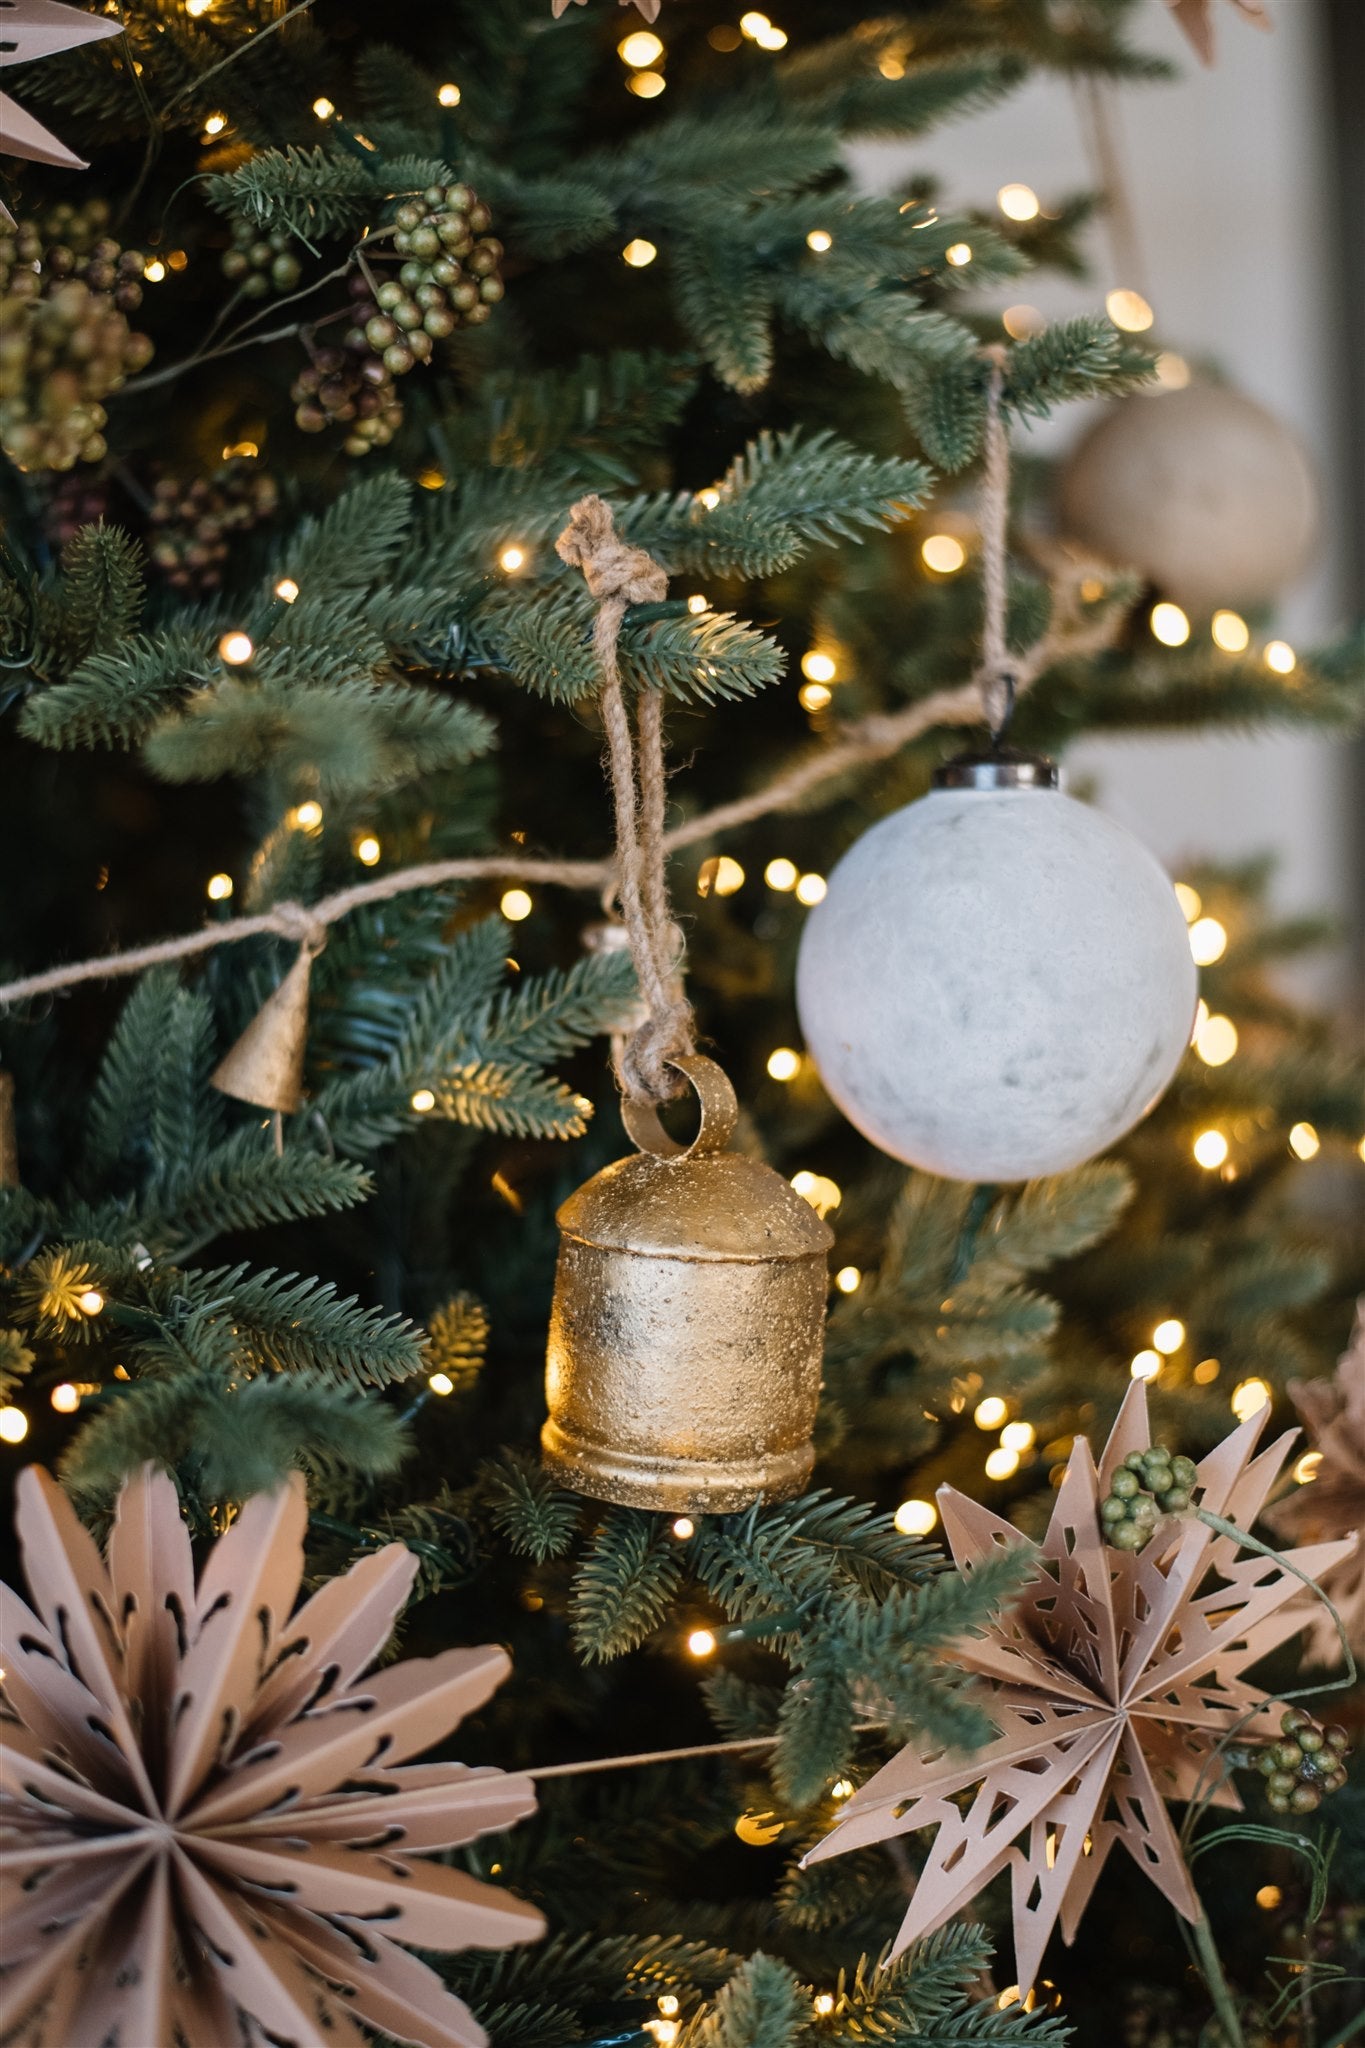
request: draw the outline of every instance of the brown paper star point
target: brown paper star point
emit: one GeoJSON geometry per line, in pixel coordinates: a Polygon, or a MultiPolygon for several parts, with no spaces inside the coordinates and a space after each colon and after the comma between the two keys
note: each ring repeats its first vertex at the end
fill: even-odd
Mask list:
{"type": "MultiPolygon", "coordinates": [[[[955,1659],[991,1684],[989,1711],[1000,1733],[979,1752],[963,1757],[922,1742],[906,1746],[849,1801],[832,1831],[805,1859],[810,1862],[919,1829],[937,1830],[891,1955],[943,1925],[997,1875],[1010,1868],[1018,1983],[1026,1996],[1055,1925],[1070,1943],[1110,1851],[1120,1843],[1181,1914],[1193,1921],[1200,1910],[1166,1803],[1207,1793],[1216,1804],[1239,1807],[1239,1796],[1220,1768],[1215,1745],[1232,1730],[1276,1734],[1270,1699],[1243,1679],[1245,1669],[1305,1625],[1304,1613],[1289,1608],[1302,1583],[1277,1561],[1249,1554],[1193,1516],[1169,1516],[1140,1552],[1121,1551],[1103,1539],[1097,1507],[1128,1452],[1150,1445],[1145,1388],[1133,1383],[1097,1470],[1087,1441],[1078,1438],[1057,1496],[1034,1580],[995,1625],[956,1646],[955,1659]]],[[[1215,1514],[1248,1528],[1269,1493],[1293,1433],[1253,1456],[1268,1411],[1263,1409],[1216,1447],[1197,1468],[1201,1503],[1215,1514]]],[[[938,1494],[942,1523],[956,1563],[968,1572],[1001,1545],[1021,1545],[1021,1533],[979,1504],[945,1486],[938,1494]]],[[[1309,1577],[1329,1570],[1351,1546],[1335,1542],[1289,1554],[1309,1577]]]]}
{"type": "MultiPolygon", "coordinates": [[[[0,0],[0,68],[30,62],[89,42],[124,32],[120,20],[92,15],[55,0],[0,0]]],[[[0,151],[8,155],[47,165],[83,169],[87,165],[6,94],[0,93],[0,151]]],[[[13,218],[0,203],[0,218],[13,226],[13,218]]]]}
{"type": "Polygon", "coordinates": [[[404,1949],[498,1948],[539,1937],[545,1924],[533,1907],[428,1856],[513,1824],[536,1805],[530,1779],[454,1763],[408,1764],[486,1700],[510,1669],[501,1648],[457,1649],[362,1676],[384,1646],[417,1564],[400,1543],[366,1558],[293,1611],[302,1575],[306,1504],[301,1480],[247,1502],[196,1576],[172,1481],[147,1467],[125,1486],[104,1560],[51,1477],[33,1466],[19,1478],[17,1523],[35,1610],[0,1586],[5,1675],[0,1733],[0,1898],[9,1968],[0,1988],[0,2033],[22,2028],[25,2048],[99,2048],[109,2037],[148,2048],[271,2037],[297,2048],[363,2048],[358,2021],[422,2048],[484,2048],[484,2031],[433,1970],[404,1949]]]}
{"type": "MultiPolygon", "coordinates": [[[[1167,0],[1167,4],[1202,63],[1212,65],[1215,56],[1214,0],[1167,0]]],[[[1262,30],[1273,29],[1273,22],[1261,0],[1232,0],[1245,19],[1262,30]]]]}

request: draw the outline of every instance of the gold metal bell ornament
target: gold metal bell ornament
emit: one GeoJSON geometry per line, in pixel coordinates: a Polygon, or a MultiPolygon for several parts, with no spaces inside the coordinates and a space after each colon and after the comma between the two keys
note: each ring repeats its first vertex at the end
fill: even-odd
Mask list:
{"type": "Polygon", "coordinates": [[[725,1512],[800,1492],[813,1464],[812,1434],[819,1394],[831,1231],[785,1179],[763,1163],[726,1149],[739,1114],[731,1082],[711,1060],[689,1053],[668,1062],[693,1086],[701,1112],[699,1132],[688,1146],[670,1139],[652,1106],[625,1097],[622,1117],[640,1152],[608,1166],[574,1193],[558,1211],[561,1240],[547,1354],[548,1419],[541,1433],[545,1463],[568,1485],[592,1497],[662,1512],[725,1512]]]}

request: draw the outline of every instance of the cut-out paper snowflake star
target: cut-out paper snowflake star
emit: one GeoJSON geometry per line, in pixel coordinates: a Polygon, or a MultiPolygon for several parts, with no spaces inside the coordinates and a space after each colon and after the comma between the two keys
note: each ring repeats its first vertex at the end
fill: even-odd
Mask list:
{"type": "MultiPolygon", "coordinates": [[[[1141,1551],[1122,1551],[1104,1542],[1097,1506],[1126,1455],[1151,1444],[1144,1386],[1132,1384],[1097,1471],[1087,1440],[1077,1438],[1038,1557],[1038,1574],[999,1622],[955,1647],[954,1660],[992,1683],[987,1708],[1000,1734],[971,1757],[944,1751],[927,1742],[905,1747],[849,1801],[833,1831],[806,1857],[808,1862],[919,1830],[938,1830],[891,1954],[940,1927],[1006,1867],[1011,1869],[1017,1979],[1026,1996],[1056,1923],[1070,1943],[1111,1848],[1121,1843],[1180,1913],[1195,1921],[1201,1910],[1165,1803],[1207,1793],[1220,1805],[1241,1804],[1214,1751],[1221,1738],[1238,1729],[1254,1739],[1279,1734],[1267,1696],[1244,1681],[1243,1672],[1306,1623],[1302,1608],[1287,1611],[1302,1583],[1275,1558],[1240,1554],[1237,1542],[1187,1514],[1167,1516],[1141,1551]]],[[[1252,1456],[1269,1409],[1261,1409],[1199,1464],[1196,1503],[1241,1527],[1250,1527],[1269,1492],[1294,1433],[1252,1456]]],[[[937,1494],[943,1526],[957,1564],[967,1572],[996,1550],[1026,1541],[1011,1525],[949,1487],[937,1494]]],[[[1329,1543],[1288,1554],[1298,1569],[1315,1578],[1347,1554],[1350,1543],[1329,1543]]]]}
{"type": "MultiPolygon", "coordinates": [[[[1168,5],[1185,35],[1204,64],[1213,64],[1215,54],[1214,0],[1166,0],[1168,5]]],[[[1245,19],[1264,30],[1272,29],[1272,20],[1260,0],[1232,0],[1245,19]]]]}
{"type": "MultiPolygon", "coordinates": [[[[122,22],[103,16],[95,16],[53,0],[0,0],[0,68],[26,63],[88,42],[122,33],[122,22]]],[[[7,95],[0,92],[0,151],[11,156],[60,167],[85,168],[86,164],[7,95]]],[[[0,218],[13,226],[13,218],[0,203],[0,218]]]]}
{"type": "Polygon", "coordinates": [[[8,1587],[0,1588],[4,1675],[0,1724],[0,1912],[7,1962],[0,1988],[0,2033],[31,2048],[193,2048],[270,2040],[296,2048],[364,2048],[359,2022],[422,2048],[483,2048],[483,2030],[435,1972],[405,1949],[497,1948],[539,1937],[545,1924],[531,1906],[427,1855],[508,1826],[535,1807],[530,1779],[455,1763],[405,1764],[486,1700],[510,1668],[501,1648],[456,1649],[361,1676],[386,1643],[417,1566],[400,1543],[366,1558],[293,1611],[301,1580],[307,1509],[302,1482],[249,1500],[209,1555],[196,1586],[189,1540],[171,1480],[147,1467],[124,1487],[104,1561],[60,1489],[39,1467],[20,1475],[17,1522],[35,1613],[8,1587]]]}
{"type": "MultiPolygon", "coordinates": [[[[652,23],[657,20],[660,8],[661,0],[633,0],[635,6],[644,19],[652,23]]],[[[552,0],[552,11],[554,18],[559,19],[570,5],[570,0],[552,0]]],[[[621,0],[619,5],[626,6],[632,4],[632,0],[621,0]]],[[[574,0],[574,4],[585,5],[587,0],[574,0]]]]}

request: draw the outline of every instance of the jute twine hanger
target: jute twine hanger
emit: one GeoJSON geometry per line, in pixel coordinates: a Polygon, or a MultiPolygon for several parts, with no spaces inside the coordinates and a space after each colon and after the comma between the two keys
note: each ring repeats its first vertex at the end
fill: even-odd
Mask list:
{"type": "Polygon", "coordinates": [[[661,601],[667,595],[667,572],[646,552],[618,536],[611,508],[593,493],[575,503],[555,549],[568,565],[581,568],[590,593],[599,604],[592,639],[603,677],[601,705],[615,815],[617,895],[647,1013],[643,1023],[619,1044],[615,1065],[622,1088],[633,1100],[659,1104],[680,1092],[683,1083],[669,1062],[696,1051],[695,1019],[681,985],[678,939],[669,904],[666,867],[663,691],[644,687],[638,692],[634,735],[617,661],[619,637],[624,614],[630,605],[661,601]]]}

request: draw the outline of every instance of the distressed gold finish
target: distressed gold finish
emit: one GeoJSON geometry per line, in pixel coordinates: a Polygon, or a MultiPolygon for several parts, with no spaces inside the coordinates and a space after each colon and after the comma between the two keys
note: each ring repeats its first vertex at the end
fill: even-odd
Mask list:
{"type": "Polygon", "coordinates": [[[627,1101],[622,1114],[641,1152],[610,1165],[574,1193],[558,1211],[561,1244],[547,1354],[548,1420],[541,1434],[545,1462],[568,1486],[593,1497],[667,1513],[720,1513],[799,1492],[813,1465],[812,1435],[820,1384],[830,1230],[781,1176],[762,1163],[725,1149],[738,1115],[733,1089],[719,1067],[698,1055],[672,1061],[698,1094],[702,1124],[690,1147],[673,1143],[650,1107],[627,1101]]]}
{"type": "Polygon", "coordinates": [[[304,945],[287,974],[225,1056],[211,1077],[212,1085],[225,1094],[263,1108],[286,1113],[296,1112],[301,1105],[308,1016],[308,996],[312,951],[304,945]]]}

